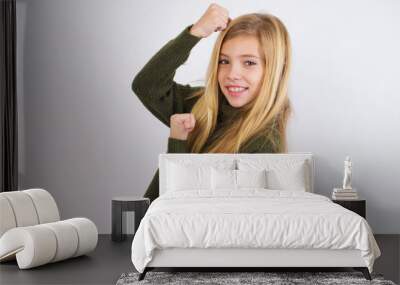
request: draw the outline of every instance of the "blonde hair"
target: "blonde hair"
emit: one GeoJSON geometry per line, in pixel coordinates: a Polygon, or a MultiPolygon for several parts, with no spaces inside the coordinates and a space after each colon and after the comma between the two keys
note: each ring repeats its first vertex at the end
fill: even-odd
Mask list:
{"type": "Polygon", "coordinates": [[[219,153],[236,153],[253,138],[261,134],[269,141],[277,152],[287,152],[286,133],[287,120],[291,110],[289,100],[287,96],[288,78],[291,60],[291,47],[288,33],[282,22],[277,17],[267,14],[253,13],[240,16],[230,21],[226,29],[220,33],[215,43],[207,71],[205,87],[188,98],[200,96],[191,110],[195,117],[196,121],[195,127],[188,137],[188,144],[191,152],[196,153],[202,152],[219,153]],[[252,101],[241,107],[240,116],[225,129],[222,135],[204,150],[203,149],[210,135],[212,135],[217,123],[218,107],[221,101],[217,74],[220,50],[224,42],[239,35],[249,35],[256,36],[259,41],[264,56],[265,70],[259,93],[252,101]]]}

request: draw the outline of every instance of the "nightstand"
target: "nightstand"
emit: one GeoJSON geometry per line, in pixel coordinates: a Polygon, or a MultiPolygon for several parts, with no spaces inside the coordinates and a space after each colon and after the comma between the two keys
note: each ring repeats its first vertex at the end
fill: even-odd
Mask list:
{"type": "Polygon", "coordinates": [[[123,216],[124,212],[134,212],[134,235],[150,204],[150,199],[148,198],[133,196],[123,196],[121,197],[114,197],[112,200],[112,241],[122,241],[126,239],[127,235],[123,231],[123,216]]]}
{"type": "Polygon", "coordinates": [[[356,213],[366,219],[366,200],[364,199],[359,199],[355,200],[332,200],[333,202],[338,204],[345,208],[350,210],[356,213]]]}

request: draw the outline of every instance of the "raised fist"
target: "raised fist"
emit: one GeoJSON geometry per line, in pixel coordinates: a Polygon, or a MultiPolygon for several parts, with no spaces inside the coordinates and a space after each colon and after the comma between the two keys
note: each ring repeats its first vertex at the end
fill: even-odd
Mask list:
{"type": "Polygon", "coordinates": [[[190,132],[194,129],[195,123],[195,118],[193,114],[191,113],[183,113],[181,114],[173,114],[170,118],[170,137],[173,138],[182,140],[186,140],[188,136],[189,132],[190,132]]]}
{"type": "Polygon", "coordinates": [[[214,3],[209,6],[205,12],[201,17],[191,28],[190,33],[195,36],[203,38],[207,37],[214,32],[221,31],[219,30],[224,30],[227,26],[230,20],[228,10],[214,3]]]}

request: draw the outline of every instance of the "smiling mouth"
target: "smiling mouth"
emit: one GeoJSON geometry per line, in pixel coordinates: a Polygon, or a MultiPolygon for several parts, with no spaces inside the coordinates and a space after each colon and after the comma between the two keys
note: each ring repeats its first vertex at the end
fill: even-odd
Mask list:
{"type": "Polygon", "coordinates": [[[228,87],[226,88],[230,96],[237,97],[242,95],[250,88],[246,87],[228,87]]]}

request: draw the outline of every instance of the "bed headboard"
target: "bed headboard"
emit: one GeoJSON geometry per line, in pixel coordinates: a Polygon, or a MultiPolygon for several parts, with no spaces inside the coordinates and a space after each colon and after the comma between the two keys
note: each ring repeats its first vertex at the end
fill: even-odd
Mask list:
{"type": "Polygon", "coordinates": [[[163,153],[159,155],[159,193],[160,195],[166,192],[166,181],[167,177],[166,173],[168,164],[169,161],[176,162],[190,162],[202,164],[206,163],[212,165],[221,161],[225,163],[230,161],[233,165],[237,166],[237,162],[242,158],[247,160],[252,159],[265,161],[268,163],[274,163],[274,161],[304,161],[306,168],[306,174],[305,174],[309,187],[305,190],[309,192],[314,192],[314,161],[312,153],[281,153],[277,154],[265,153],[236,153],[234,154],[228,153],[163,153]]]}

